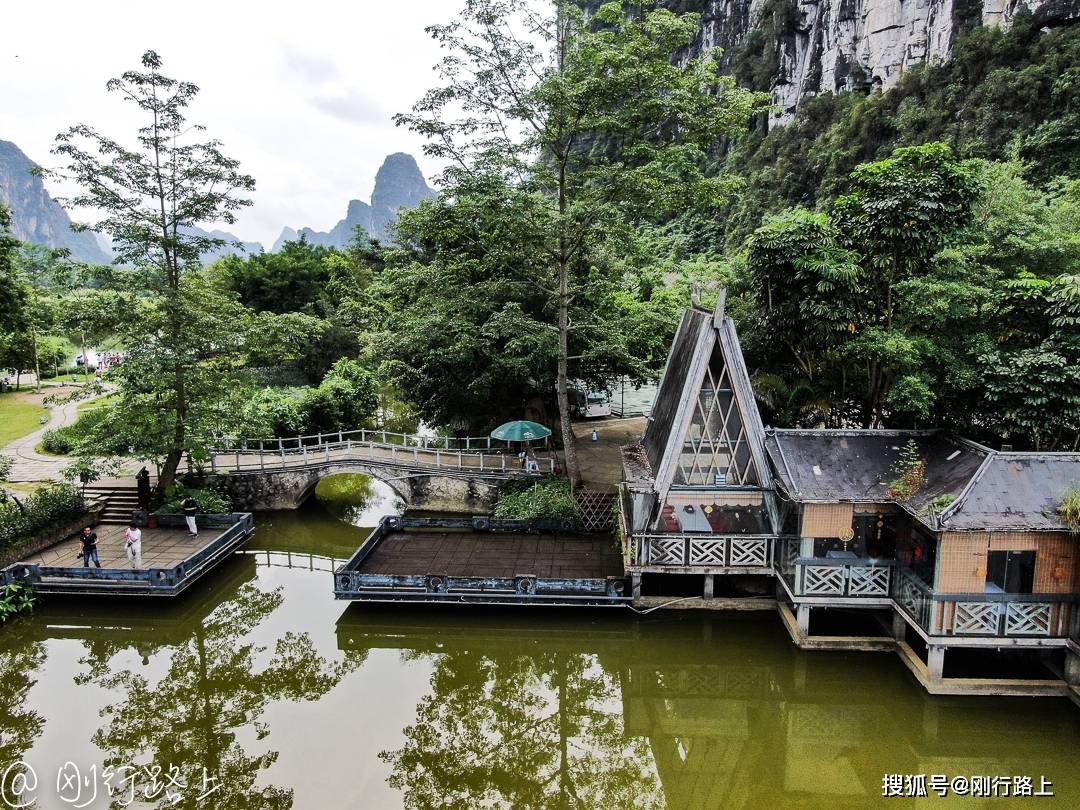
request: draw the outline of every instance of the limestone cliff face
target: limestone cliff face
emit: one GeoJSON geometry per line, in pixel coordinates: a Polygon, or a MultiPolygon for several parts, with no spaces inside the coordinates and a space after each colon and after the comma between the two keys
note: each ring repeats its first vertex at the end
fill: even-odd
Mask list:
{"type": "Polygon", "coordinates": [[[0,140],[0,199],[11,211],[14,236],[21,241],[69,250],[76,259],[98,263],[107,263],[111,259],[92,233],[72,231],[69,215],[48,193],[41,179],[30,172],[35,165],[14,143],[0,140]]]}
{"type": "Polygon", "coordinates": [[[356,226],[362,227],[371,237],[383,242],[391,241],[390,227],[396,219],[400,209],[416,207],[422,200],[435,196],[435,192],[429,187],[414,158],[406,153],[394,153],[387,157],[377,173],[370,204],[360,200],[350,200],[345,217],[328,232],[320,232],[307,227],[296,230],[286,227],[273,245],[272,251],[279,251],[286,241],[291,241],[303,236],[310,244],[343,248],[352,240],[356,226]]]}
{"type": "Polygon", "coordinates": [[[1080,22],[1080,0],[703,0],[699,2],[669,0],[668,7],[701,12],[701,32],[691,52],[710,47],[723,48],[725,66],[734,67],[749,39],[766,31],[774,40],[775,63],[770,90],[777,110],[772,117],[773,124],[789,121],[803,98],[823,92],[891,87],[904,71],[923,61],[942,61],[948,58],[954,38],[967,26],[977,24],[1008,26],[1018,11],[1027,8],[1044,27],[1080,22]]]}

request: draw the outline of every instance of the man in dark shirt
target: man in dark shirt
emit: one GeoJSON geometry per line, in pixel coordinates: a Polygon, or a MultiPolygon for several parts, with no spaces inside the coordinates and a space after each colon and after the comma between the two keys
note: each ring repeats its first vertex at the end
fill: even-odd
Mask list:
{"type": "Polygon", "coordinates": [[[181,506],[188,528],[189,536],[198,536],[198,530],[196,522],[196,516],[198,512],[198,505],[189,495],[182,500],[181,506]]]}
{"type": "Polygon", "coordinates": [[[89,525],[82,530],[80,537],[84,567],[88,567],[91,559],[99,569],[101,567],[98,552],[98,539],[96,534],[89,525]]]}

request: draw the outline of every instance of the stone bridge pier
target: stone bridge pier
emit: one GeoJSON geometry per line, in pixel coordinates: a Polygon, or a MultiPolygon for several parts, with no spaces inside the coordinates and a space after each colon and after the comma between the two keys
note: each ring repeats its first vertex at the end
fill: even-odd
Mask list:
{"type": "Polygon", "coordinates": [[[408,508],[435,511],[445,511],[470,514],[490,514],[497,500],[500,478],[467,473],[429,472],[354,463],[332,464],[276,470],[231,472],[217,475],[237,509],[252,511],[298,509],[311,495],[320,479],[342,473],[360,473],[385,483],[401,497],[408,508]]]}

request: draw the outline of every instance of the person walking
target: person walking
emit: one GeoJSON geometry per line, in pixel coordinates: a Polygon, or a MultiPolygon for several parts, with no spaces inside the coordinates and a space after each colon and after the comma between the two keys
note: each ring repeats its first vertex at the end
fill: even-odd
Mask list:
{"type": "Polygon", "coordinates": [[[144,465],[136,475],[138,503],[141,511],[148,512],[150,507],[151,496],[150,475],[146,467],[144,465]]]}
{"type": "Polygon", "coordinates": [[[186,496],[183,500],[181,506],[186,521],[190,536],[198,536],[198,530],[196,522],[196,515],[198,512],[198,506],[192,497],[186,496]]]}
{"type": "Polygon", "coordinates": [[[133,570],[142,570],[141,547],[142,534],[140,529],[133,521],[129,526],[125,533],[125,547],[128,560],[131,562],[133,570]]]}
{"type": "Polygon", "coordinates": [[[83,567],[88,567],[92,559],[98,569],[101,565],[98,552],[98,538],[96,534],[89,525],[84,527],[80,536],[81,546],[83,561],[83,567]]]}

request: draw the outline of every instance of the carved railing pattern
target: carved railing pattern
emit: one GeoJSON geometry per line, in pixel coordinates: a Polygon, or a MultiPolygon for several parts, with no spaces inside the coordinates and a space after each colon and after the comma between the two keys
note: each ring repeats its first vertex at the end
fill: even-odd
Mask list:
{"type": "Polygon", "coordinates": [[[805,596],[832,596],[887,597],[889,592],[891,566],[866,562],[854,564],[833,562],[829,564],[808,559],[800,559],[796,561],[801,574],[798,594],[805,596]]]}
{"type": "Polygon", "coordinates": [[[848,571],[848,594],[864,596],[887,596],[889,592],[890,567],[874,566],[849,566],[848,571]]]}
{"type": "Polygon", "coordinates": [[[957,601],[955,605],[952,623],[952,630],[954,634],[978,634],[997,635],[1001,609],[1000,603],[988,602],[957,601]]]}
{"type": "Polygon", "coordinates": [[[845,568],[841,566],[824,566],[804,565],[801,591],[802,595],[843,595],[845,591],[845,568]]]}
{"type": "Polygon", "coordinates": [[[1051,632],[1053,605],[1049,603],[1031,603],[1009,602],[1007,606],[1005,618],[1005,635],[1036,635],[1049,636],[1051,632]]]}
{"type": "Polygon", "coordinates": [[[663,565],[684,565],[684,552],[685,542],[683,538],[677,537],[671,539],[654,537],[646,539],[644,547],[648,564],[663,565]]]}
{"type": "Polygon", "coordinates": [[[689,565],[716,566],[726,566],[727,542],[723,539],[716,540],[710,539],[688,539],[689,565]]]}
{"type": "Polygon", "coordinates": [[[638,534],[633,536],[636,565],[649,565],[714,568],[755,569],[766,571],[770,568],[773,537],[757,535],[750,536],[740,535],[725,536],[702,534],[638,534]]]}
{"type": "Polygon", "coordinates": [[[743,567],[768,567],[769,540],[762,538],[729,538],[729,565],[743,567]]]}

